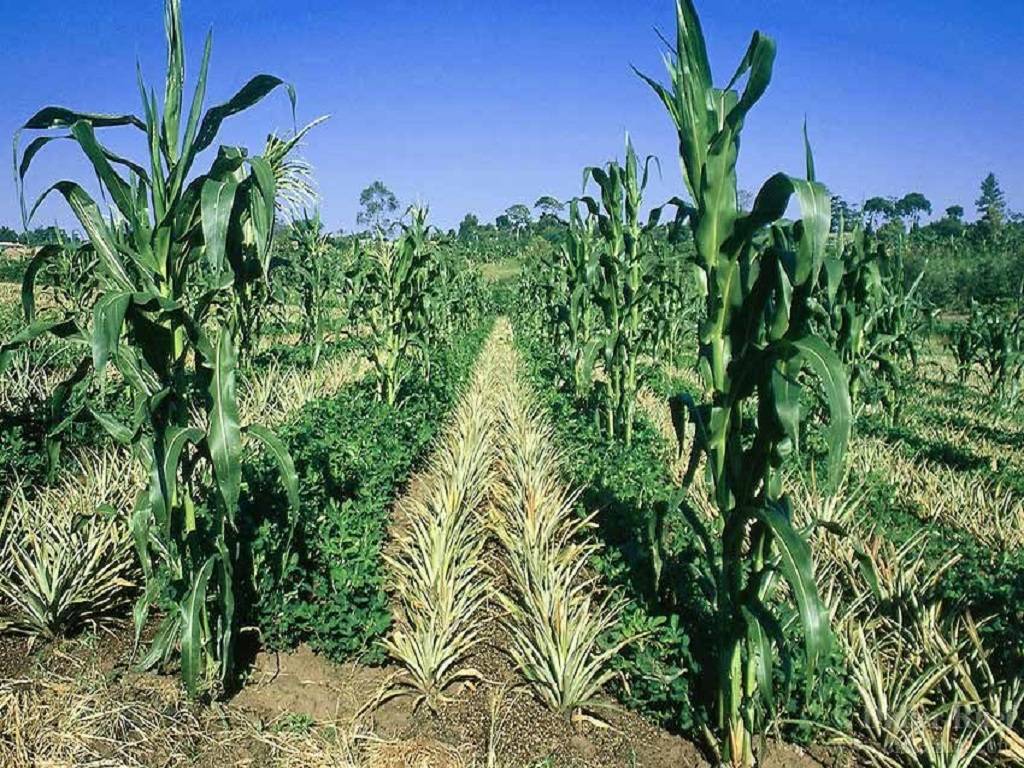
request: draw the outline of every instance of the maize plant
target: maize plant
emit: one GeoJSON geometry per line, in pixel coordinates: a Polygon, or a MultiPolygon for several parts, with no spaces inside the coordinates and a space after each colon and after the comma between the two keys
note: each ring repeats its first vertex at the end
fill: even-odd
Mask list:
{"type": "Polygon", "coordinates": [[[655,262],[656,277],[654,281],[650,324],[652,336],[651,350],[656,359],[677,365],[681,360],[682,352],[693,345],[693,330],[697,322],[697,316],[700,306],[692,291],[693,277],[690,261],[680,249],[680,245],[670,240],[657,240],[654,245],[660,254],[655,262]]]}
{"type": "Polygon", "coordinates": [[[968,384],[975,361],[979,355],[980,346],[982,342],[976,328],[969,322],[954,324],[949,330],[946,340],[946,345],[954,357],[959,383],[964,386],[968,384]]]}
{"type": "MultiPolygon", "coordinates": [[[[258,254],[250,249],[247,258],[241,259],[235,270],[235,322],[240,338],[240,363],[247,363],[249,355],[256,354],[259,341],[263,336],[263,328],[272,308],[277,304],[278,295],[271,287],[271,274],[279,264],[270,251],[258,254]]],[[[275,207],[278,213],[294,218],[295,207],[309,203],[316,199],[309,176],[311,170],[308,164],[293,157],[292,153],[307,133],[327,118],[321,117],[307,125],[289,138],[282,138],[273,133],[267,136],[262,156],[274,179],[275,191],[275,207]]],[[[249,240],[254,236],[252,232],[243,235],[249,240]]]]}
{"type": "Polygon", "coordinates": [[[371,333],[363,341],[376,375],[379,397],[391,406],[397,403],[402,385],[410,373],[417,358],[427,365],[427,339],[437,318],[437,303],[433,293],[438,270],[426,209],[412,208],[409,213],[410,222],[402,225],[402,232],[396,241],[388,241],[380,231],[373,246],[361,250],[359,261],[349,275],[349,285],[358,302],[357,315],[367,322],[371,333]]]}
{"type": "Polygon", "coordinates": [[[546,330],[552,337],[554,347],[573,372],[572,388],[577,399],[586,400],[592,388],[592,374],[600,348],[600,340],[597,335],[600,317],[593,293],[599,277],[596,224],[594,217],[581,215],[579,200],[569,202],[570,215],[565,244],[561,244],[558,250],[540,254],[540,282],[543,298],[533,306],[543,307],[548,314],[546,330]]]}
{"type": "Polygon", "coordinates": [[[470,263],[463,254],[452,248],[450,241],[441,241],[436,252],[437,270],[430,289],[435,296],[434,319],[430,327],[430,341],[450,339],[456,332],[476,327],[485,313],[484,298],[485,291],[482,272],[470,263]]]}
{"type": "Polygon", "coordinates": [[[631,444],[638,386],[638,361],[641,350],[650,337],[648,320],[657,254],[651,246],[652,231],[656,226],[662,209],[654,209],[646,222],[641,224],[640,216],[643,194],[648,182],[651,157],[647,158],[641,171],[632,143],[627,139],[625,166],[612,161],[604,168],[589,167],[584,172],[584,180],[593,179],[600,189],[600,205],[592,196],[580,199],[596,222],[599,235],[596,283],[593,289],[593,300],[599,309],[603,319],[595,340],[603,354],[604,378],[605,431],[609,437],[621,436],[627,444],[631,444]]]}
{"type": "Polygon", "coordinates": [[[130,525],[147,586],[134,612],[139,633],[154,604],[167,611],[143,665],[167,662],[179,648],[182,678],[191,696],[230,683],[239,625],[234,576],[243,557],[237,521],[243,452],[247,438],[257,438],[279,462],[291,501],[297,502],[296,475],[282,443],[265,428],[240,424],[235,383],[240,333],[238,314],[248,286],[263,277],[271,248],[275,217],[275,178],[268,161],[239,147],[221,146],[208,171],[193,174],[196,157],[214,143],[224,119],[251,107],[277,88],[286,88],[294,105],[294,91],[281,80],[265,74],[254,77],[232,99],[203,113],[211,40],[207,40],[190,109],[183,115],[185,68],[179,0],[165,1],[167,65],[162,113],[154,93],[138,78],[144,116],[96,114],[49,106],[28,119],[22,131],[68,130],[35,138],[23,151],[17,173],[21,185],[36,154],[52,141],[71,140],[87,157],[111,206],[108,219],[85,189],[73,181],[58,181],[41,195],[35,207],[55,191],[66,200],[89,240],[81,248],[83,259],[94,259],[97,294],[86,324],[74,316],[37,321],[33,312],[34,275],[51,252],[43,248],[25,275],[27,326],[0,350],[0,368],[13,349],[47,333],[66,338],[85,353],[70,378],[54,393],[55,434],[60,434],[77,415],[90,415],[119,442],[131,445],[149,480],[135,505],[130,525]],[[128,422],[102,410],[95,395],[113,365],[134,399],[128,422]],[[148,151],[142,164],[118,155],[100,141],[97,131],[120,127],[138,131],[148,151]]]}
{"type": "Polygon", "coordinates": [[[329,261],[333,251],[333,246],[329,235],[325,231],[318,211],[311,216],[305,213],[301,219],[297,219],[291,224],[288,253],[285,257],[288,271],[297,289],[301,313],[301,343],[313,349],[312,366],[317,364],[323,348],[328,296],[331,286],[329,261]]]}
{"type": "Polygon", "coordinates": [[[774,653],[788,657],[772,604],[782,580],[796,605],[805,642],[806,667],[811,674],[830,644],[828,616],[814,580],[810,546],[792,523],[790,501],[783,488],[782,466],[797,446],[802,418],[801,399],[807,371],[819,379],[830,414],[829,461],[834,478],[839,475],[852,421],[846,373],[837,353],[811,329],[809,300],[824,260],[831,219],[829,193],[815,178],[812,154],[807,144],[807,179],[775,174],[759,190],[749,214],[739,211],[736,166],[743,122],[770,82],[775,54],[775,42],[756,32],[736,72],[725,88],[714,88],[703,34],[691,0],[678,0],[676,49],[665,59],[672,83],[667,87],[641,74],[661,99],[677,129],[684,178],[694,205],[677,202],[691,223],[706,316],[699,330],[699,366],[711,399],[709,404],[691,409],[698,427],[693,460],[704,454],[722,529],[717,547],[697,515],[687,514],[704,544],[714,584],[718,634],[717,701],[723,760],[737,766],[753,765],[753,734],[759,727],[759,702],[772,703],[774,653]],[[782,220],[794,195],[802,217],[792,224],[782,220]]]}
{"type": "Polygon", "coordinates": [[[1008,310],[994,306],[985,306],[973,301],[968,323],[954,326],[950,334],[949,345],[957,362],[958,374],[962,383],[967,383],[972,370],[977,370],[989,394],[1003,403],[1013,402],[1019,395],[1024,373],[1024,309],[1008,310]]]}
{"type": "Polygon", "coordinates": [[[901,248],[889,251],[858,226],[847,241],[843,226],[839,226],[834,252],[825,259],[818,295],[814,299],[825,319],[821,327],[822,334],[834,345],[847,369],[851,400],[856,403],[867,388],[875,390],[887,412],[896,414],[903,383],[900,367],[900,357],[916,360],[915,334],[919,331],[922,308],[916,298],[916,292],[924,273],[920,273],[910,288],[906,287],[901,248]]]}

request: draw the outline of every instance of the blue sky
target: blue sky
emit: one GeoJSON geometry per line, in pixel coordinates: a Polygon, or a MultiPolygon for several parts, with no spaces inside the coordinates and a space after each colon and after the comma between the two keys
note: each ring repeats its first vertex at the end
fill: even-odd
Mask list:
{"type": "MultiPolygon", "coordinates": [[[[302,154],[316,166],[328,226],[352,228],[360,189],[379,177],[405,202],[426,202],[439,225],[454,226],[468,210],[488,221],[510,204],[578,193],[582,167],[620,156],[627,129],[640,151],[661,157],[664,177],[651,183],[652,203],[682,192],[673,128],[655,96],[630,72],[631,63],[650,73],[662,73],[656,28],[672,31],[673,0],[515,0],[414,2],[410,0],[249,0],[245,3],[183,0],[187,43],[194,74],[205,31],[215,29],[209,103],[225,100],[252,74],[269,71],[296,84],[301,122],[326,113],[333,118],[311,135],[302,154]]],[[[925,193],[939,211],[956,202],[971,212],[981,177],[995,170],[1013,209],[1024,209],[1024,87],[1024,8],[1019,0],[900,0],[704,0],[699,4],[717,81],[727,80],[755,27],[775,37],[779,50],[773,85],[747,122],[740,168],[741,186],[753,190],[774,171],[802,172],[801,123],[809,120],[819,179],[855,203],[875,194],[925,193]]],[[[0,67],[0,136],[9,136],[38,108],[53,103],[94,111],[139,111],[134,70],[137,57],[150,83],[161,83],[163,56],[161,0],[38,1],[5,4],[0,67]]],[[[286,99],[281,95],[227,124],[221,141],[259,147],[268,129],[291,127],[286,99]]],[[[70,145],[51,149],[36,163],[27,188],[37,192],[59,177],[90,178],[70,145]]],[[[0,173],[0,224],[19,219],[12,173],[0,173]]],[[[56,200],[40,209],[35,224],[71,221],[56,200]]],[[[131,133],[112,144],[124,150],[136,141],[131,133]]]]}

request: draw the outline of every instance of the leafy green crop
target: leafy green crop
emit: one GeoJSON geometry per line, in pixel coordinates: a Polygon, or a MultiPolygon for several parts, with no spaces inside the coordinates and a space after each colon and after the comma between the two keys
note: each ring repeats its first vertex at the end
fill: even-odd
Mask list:
{"type": "Polygon", "coordinates": [[[658,254],[652,247],[652,233],[661,214],[661,208],[655,208],[645,223],[640,220],[643,194],[648,182],[651,157],[647,158],[641,173],[632,143],[627,138],[625,166],[612,161],[604,168],[591,167],[584,170],[584,179],[593,179],[600,189],[600,203],[592,197],[583,197],[582,201],[595,221],[598,234],[596,284],[593,288],[593,300],[604,318],[594,340],[603,354],[603,380],[606,434],[610,437],[621,436],[628,446],[632,439],[638,387],[638,359],[643,348],[650,345],[649,320],[654,272],[658,254]]]}
{"type": "Polygon", "coordinates": [[[322,221],[318,211],[311,215],[306,214],[292,223],[287,251],[284,255],[288,273],[297,288],[299,306],[301,311],[301,345],[313,348],[311,365],[316,366],[323,349],[325,328],[328,312],[328,299],[332,285],[330,277],[330,260],[334,249],[330,238],[324,231],[322,221]]]}
{"type": "Polygon", "coordinates": [[[840,225],[833,254],[826,257],[819,287],[813,300],[820,305],[826,321],[820,325],[822,333],[836,349],[848,371],[851,399],[855,402],[869,390],[875,390],[883,405],[890,414],[896,415],[904,387],[900,366],[902,357],[917,360],[916,338],[922,330],[924,313],[915,293],[925,272],[920,273],[912,285],[906,286],[901,246],[889,249],[858,226],[848,239],[840,225]]]}
{"type": "Polygon", "coordinates": [[[397,240],[391,241],[380,231],[371,245],[360,250],[358,262],[350,274],[351,290],[357,301],[354,316],[357,322],[367,324],[370,332],[364,343],[378,382],[379,395],[388,405],[394,405],[398,400],[403,384],[413,370],[416,359],[428,365],[428,337],[438,315],[436,302],[432,294],[433,284],[439,277],[439,266],[425,209],[410,209],[410,222],[402,224],[402,231],[397,240]]]}
{"type": "Polygon", "coordinates": [[[381,662],[385,656],[377,642],[390,627],[390,609],[384,586],[386,569],[382,554],[390,511],[396,495],[420,460],[463,386],[489,328],[486,323],[434,350],[435,369],[430,381],[414,374],[407,383],[408,398],[397,407],[378,400],[373,378],[348,386],[331,398],[310,403],[279,431],[293,458],[299,480],[301,506],[297,518],[290,515],[287,497],[277,488],[276,469],[268,458],[246,469],[246,490],[242,500],[247,541],[253,553],[252,576],[255,592],[251,622],[258,625],[264,642],[276,650],[304,642],[337,661],[358,656],[368,662],[381,662]]]}
{"type": "Polygon", "coordinates": [[[707,314],[700,330],[700,367],[712,403],[692,410],[698,431],[690,476],[701,453],[707,457],[708,473],[721,519],[720,551],[712,545],[710,533],[694,513],[689,518],[705,544],[709,570],[714,574],[719,656],[717,675],[723,759],[737,766],[752,765],[759,699],[770,701],[773,692],[772,669],[776,651],[786,660],[786,644],[771,605],[783,580],[798,608],[809,674],[831,645],[828,618],[815,584],[809,544],[791,523],[790,503],[782,486],[782,462],[798,446],[804,373],[811,372],[821,383],[831,417],[829,441],[832,474],[839,475],[851,425],[851,409],[846,372],[836,352],[811,329],[809,300],[824,261],[830,224],[830,199],[826,188],[815,180],[813,159],[808,145],[806,180],[777,173],[762,186],[748,215],[738,207],[736,164],[744,118],[765,92],[772,74],[776,45],[768,38],[756,32],[735,74],[724,89],[714,88],[702,30],[691,0],[678,0],[676,49],[666,61],[671,81],[669,88],[642,75],[663,102],[677,129],[683,170],[694,207],[679,203],[691,221],[707,314]],[[803,216],[793,224],[782,219],[793,196],[803,216]],[[742,92],[736,87],[746,77],[742,92]]]}
{"type": "Polygon", "coordinates": [[[998,306],[985,306],[972,301],[968,323],[953,325],[947,343],[955,358],[961,383],[965,385],[969,383],[971,371],[976,371],[981,378],[988,393],[1004,403],[1014,402],[1019,396],[1024,374],[1024,306],[1009,309],[998,306]]]}
{"type": "Polygon", "coordinates": [[[249,286],[266,274],[275,223],[275,176],[267,160],[237,147],[221,146],[208,172],[191,176],[197,156],[213,144],[225,118],[251,107],[277,88],[293,89],[269,74],[254,77],[232,99],[203,113],[211,41],[208,37],[191,106],[182,124],[185,66],[179,1],[166,0],[167,64],[163,113],[139,76],[144,116],[95,114],[48,106],[29,119],[21,130],[67,129],[69,133],[36,137],[23,151],[17,177],[22,182],[36,154],[54,140],[73,140],[88,159],[113,207],[108,220],[92,197],[74,181],[59,181],[41,195],[35,207],[55,191],[67,201],[89,241],[80,246],[80,259],[95,262],[96,291],[89,308],[90,325],[74,314],[56,320],[35,318],[34,279],[41,266],[58,253],[53,245],[42,248],[27,268],[22,292],[28,325],[0,349],[0,369],[14,349],[46,333],[66,339],[85,353],[70,378],[52,395],[51,410],[56,418],[52,434],[59,435],[81,414],[89,414],[118,441],[132,446],[150,481],[132,516],[132,530],[147,585],[135,611],[139,631],[154,603],[169,608],[143,664],[165,662],[179,648],[182,676],[190,695],[230,682],[238,633],[235,568],[240,558],[237,517],[243,453],[247,439],[256,438],[278,462],[291,499],[297,499],[296,478],[283,444],[265,428],[240,424],[235,379],[242,331],[238,317],[249,286]],[[148,167],[116,154],[98,140],[97,130],[130,127],[146,139],[148,167]],[[100,408],[109,366],[114,367],[132,392],[133,409],[127,422],[100,408]]]}

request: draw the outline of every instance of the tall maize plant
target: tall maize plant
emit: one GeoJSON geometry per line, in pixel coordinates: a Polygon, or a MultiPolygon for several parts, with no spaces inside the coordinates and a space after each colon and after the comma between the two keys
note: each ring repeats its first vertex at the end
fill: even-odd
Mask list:
{"type": "Polygon", "coordinates": [[[79,415],[90,415],[119,442],[131,445],[150,482],[136,502],[130,525],[147,585],[134,614],[139,631],[154,604],[167,611],[143,663],[167,662],[180,649],[181,676],[193,696],[229,683],[240,621],[235,598],[236,572],[243,553],[237,525],[243,452],[247,438],[257,438],[280,464],[291,501],[297,503],[297,479],[283,444],[265,428],[240,424],[236,385],[241,287],[259,279],[269,256],[274,228],[275,180],[267,161],[238,147],[221,146],[206,173],[191,174],[198,155],[212,145],[225,118],[251,107],[280,86],[287,89],[294,106],[294,92],[276,77],[255,76],[230,100],[203,113],[211,40],[208,36],[188,116],[182,114],[185,68],[179,0],[166,0],[167,67],[162,115],[155,95],[138,77],[144,116],[95,114],[48,106],[26,122],[23,131],[66,129],[66,133],[36,137],[22,151],[17,176],[22,183],[35,155],[54,140],[74,141],[88,159],[111,206],[108,218],[82,185],[60,180],[43,193],[32,210],[55,191],[67,201],[88,239],[80,251],[95,262],[96,291],[87,323],[71,315],[57,320],[34,317],[34,275],[52,252],[43,248],[27,271],[23,291],[28,324],[0,350],[0,367],[17,347],[47,333],[68,339],[85,353],[70,379],[54,393],[55,435],[79,415]],[[137,130],[149,149],[144,164],[119,156],[98,140],[97,130],[120,127],[137,130]],[[134,399],[128,421],[101,410],[96,397],[112,365],[134,399]]]}
{"type": "Polygon", "coordinates": [[[625,166],[612,161],[605,168],[589,167],[584,172],[584,180],[592,179],[600,189],[600,203],[592,197],[583,197],[582,201],[596,221],[599,235],[597,281],[593,289],[593,299],[604,318],[597,340],[603,354],[604,378],[605,431],[610,437],[621,436],[627,444],[631,444],[638,386],[638,360],[641,349],[648,337],[647,311],[650,304],[657,254],[651,247],[651,232],[657,224],[661,209],[654,209],[647,222],[641,222],[640,211],[649,176],[650,157],[645,161],[642,171],[632,143],[627,139],[625,166]]]}
{"type": "Polygon", "coordinates": [[[704,454],[722,527],[717,547],[697,515],[688,515],[706,545],[708,564],[714,576],[718,643],[717,696],[723,760],[737,766],[753,765],[753,734],[758,728],[760,703],[771,706],[775,652],[787,660],[786,647],[772,601],[781,599],[780,584],[785,582],[798,611],[810,673],[830,644],[828,617],[814,580],[810,545],[792,523],[790,501],[783,488],[782,464],[797,446],[802,417],[801,396],[807,371],[819,379],[830,415],[829,460],[834,477],[840,472],[850,429],[851,409],[846,374],[837,353],[811,330],[808,300],[824,260],[830,224],[830,201],[825,187],[815,181],[812,155],[807,147],[807,179],[775,174],[761,188],[748,215],[738,208],[736,166],[743,121],[769,85],[775,54],[774,41],[756,32],[736,72],[724,89],[714,88],[703,34],[691,0],[677,0],[677,45],[666,61],[671,81],[668,87],[640,74],[661,99],[677,128],[683,173],[694,206],[687,206],[707,312],[699,330],[699,365],[711,398],[709,405],[693,409],[698,435],[694,457],[704,454]],[[792,197],[798,202],[802,217],[793,224],[782,220],[792,197]]]}
{"type": "Polygon", "coordinates": [[[599,279],[598,238],[594,217],[582,214],[579,199],[569,202],[569,219],[565,241],[558,249],[540,255],[540,271],[538,286],[542,299],[533,305],[541,308],[548,314],[545,330],[551,335],[554,347],[573,372],[572,388],[576,399],[584,400],[590,395],[594,367],[600,351],[600,339],[597,333],[600,323],[600,312],[594,301],[594,291],[599,279]]]}
{"type": "Polygon", "coordinates": [[[328,313],[327,302],[331,286],[329,261],[334,249],[330,236],[324,230],[320,215],[317,211],[310,215],[304,212],[303,216],[294,220],[290,228],[289,247],[284,259],[287,264],[287,269],[297,291],[301,313],[301,328],[300,339],[302,344],[313,348],[312,366],[316,366],[323,349],[325,327],[328,313]]]}
{"type": "Polygon", "coordinates": [[[398,239],[390,242],[379,232],[374,244],[360,253],[361,257],[349,277],[351,290],[358,298],[357,316],[367,323],[372,334],[365,339],[367,354],[374,368],[380,398],[391,406],[397,403],[402,385],[412,370],[416,360],[427,361],[427,340],[437,319],[438,302],[432,292],[438,266],[431,240],[432,231],[427,222],[427,210],[413,207],[398,239]]]}
{"type": "Polygon", "coordinates": [[[918,331],[923,314],[915,293],[925,273],[920,273],[912,285],[906,286],[901,247],[891,251],[858,226],[848,238],[840,225],[833,252],[826,257],[818,289],[811,305],[818,304],[825,321],[820,327],[824,335],[836,349],[847,369],[851,400],[856,403],[871,390],[876,395],[887,412],[896,416],[903,382],[900,365],[901,357],[916,359],[915,335],[918,331]]]}

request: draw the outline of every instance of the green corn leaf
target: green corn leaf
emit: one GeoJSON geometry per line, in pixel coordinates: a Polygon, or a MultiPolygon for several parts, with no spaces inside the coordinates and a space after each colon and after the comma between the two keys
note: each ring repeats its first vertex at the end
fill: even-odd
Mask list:
{"type": "Polygon", "coordinates": [[[230,333],[226,328],[221,328],[217,345],[214,351],[209,392],[212,402],[207,442],[214,468],[215,477],[229,517],[233,521],[237,509],[241,479],[241,431],[236,394],[236,363],[234,343],[230,333]]]}
{"type": "Polygon", "coordinates": [[[223,533],[216,538],[216,545],[219,557],[218,562],[220,589],[218,594],[217,637],[220,646],[218,663],[220,668],[220,681],[225,684],[234,669],[235,616],[234,571],[227,543],[223,533]]]}
{"type": "Polygon", "coordinates": [[[181,663],[183,680],[187,691],[193,697],[197,695],[204,670],[204,659],[206,655],[202,633],[203,617],[206,611],[206,598],[207,588],[218,557],[211,555],[195,575],[188,595],[180,606],[181,648],[181,663]]]}
{"type": "MultiPolygon", "coordinates": [[[[204,51],[201,63],[185,133],[182,141],[181,156],[192,157],[195,151],[193,145],[200,118],[205,97],[210,58],[212,51],[212,31],[207,34],[204,46],[204,51]]],[[[179,186],[184,177],[179,178],[179,186]]]]}
{"type": "Polygon", "coordinates": [[[110,436],[116,441],[124,445],[130,445],[135,437],[136,431],[113,416],[97,409],[90,407],[88,410],[91,415],[110,436]]]}
{"type": "Polygon", "coordinates": [[[93,310],[92,354],[94,368],[98,374],[103,374],[112,351],[119,343],[126,312],[132,297],[132,292],[116,292],[103,295],[95,304],[93,310]]]}
{"type": "Polygon", "coordinates": [[[35,322],[35,282],[38,272],[46,266],[52,260],[61,255],[62,247],[56,244],[50,244],[42,247],[35,253],[27,265],[22,279],[21,298],[25,318],[30,323],[35,322]]]}
{"type": "Polygon", "coordinates": [[[814,578],[810,546],[793,527],[788,512],[788,500],[778,504],[770,503],[760,508],[745,510],[745,516],[749,519],[758,520],[771,532],[778,556],[778,568],[791,589],[796,603],[805,639],[805,652],[809,675],[813,675],[818,663],[829,650],[831,643],[828,613],[819,595],[814,578]]]}
{"type": "Polygon", "coordinates": [[[78,121],[71,126],[71,133],[91,163],[98,178],[110,194],[113,201],[122,215],[134,225],[140,224],[135,207],[135,202],[129,184],[115,171],[107,158],[105,149],[100,145],[90,124],[84,121],[78,121]]]}
{"type": "Polygon", "coordinates": [[[103,265],[107,276],[122,290],[132,290],[132,282],[121,259],[115,237],[103,217],[96,203],[80,185],[70,181],[60,181],[53,185],[40,196],[35,204],[29,217],[30,219],[43,201],[50,193],[57,191],[66,199],[79,222],[85,230],[103,265]]]}
{"type": "Polygon", "coordinates": [[[202,226],[206,259],[214,275],[223,274],[227,236],[238,183],[234,176],[229,175],[221,179],[209,178],[203,183],[201,195],[202,226]]]}
{"type": "Polygon", "coordinates": [[[772,407],[776,418],[784,433],[792,442],[794,448],[799,451],[800,397],[802,389],[796,378],[797,371],[792,370],[793,366],[784,361],[776,361],[772,368],[770,384],[772,399],[772,407]]]}
{"type": "Polygon", "coordinates": [[[276,187],[273,172],[266,160],[261,157],[252,157],[250,163],[254,184],[250,189],[250,211],[256,234],[256,241],[258,257],[265,272],[267,271],[276,213],[275,199],[276,187]]]}
{"type": "Polygon", "coordinates": [[[165,5],[165,35],[167,43],[167,57],[165,87],[163,130],[163,142],[171,164],[176,163],[181,117],[182,98],[184,88],[185,68],[180,0],[169,0],[165,5]]]}
{"type": "Polygon", "coordinates": [[[839,482],[843,469],[843,464],[852,426],[852,408],[847,379],[844,368],[836,353],[818,336],[808,334],[790,342],[799,355],[802,362],[819,380],[823,388],[829,412],[828,442],[829,446],[829,470],[831,481],[834,485],[839,482]]]}
{"type": "MultiPolygon", "coordinates": [[[[747,83],[742,95],[726,116],[727,123],[732,131],[737,131],[750,110],[765,93],[771,80],[776,51],[776,47],[773,40],[759,32],[755,32],[744,56],[725,90],[729,91],[746,75],[747,83]]],[[[716,143],[717,139],[712,139],[712,144],[716,143]]]]}
{"type": "Polygon", "coordinates": [[[773,642],[779,653],[783,668],[784,683],[788,686],[792,673],[790,657],[786,649],[786,645],[781,625],[757,595],[748,595],[740,608],[746,624],[751,652],[756,654],[755,665],[755,672],[757,679],[757,690],[767,710],[772,712],[775,708],[774,683],[773,675],[774,663],[773,642]]]}
{"type": "Polygon", "coordinates": [[[254,77],[227,102],[210,109],[204,116],[192,149],[193,156],[210,146],[219,131],[224,120],[255,105],[278,87],[285,87],[294,113],[295,105],[295,92],[292,86],[279,78],[263,74],[254,77]]]}
{"type": "Polygon", "coordinates": [[[32,162],[36,155],[46,146],[54,141],[69,140],[73,137],[69,135],[60,135],[58,136],[43,136],[33,139],[26,147],[22,155],[20,164],[18,166],[18,175],[16,180],[19,184],[19,188],[30,168],[32,162]]]}
{"type": "Polygon", "coordinates": [[[61,107],[51,106],[39,111],[22,126],[21,130],[46,130],[69,127],[74,123],[80,121],[86,121],[99,128],[126,126],[133,126],[144,131],[147,127],[139,118],[132,114],[118,115],[96,113],[80,112],[61,107]]]}
{"type": "Polygon", "coordinates": [[[278,465],[280,473],[289,501],[289,505],[293,512],[298,511],[300,503],[297,474],[291,456],[282,440],[275,435],[272,431],[262,425],[255,424],[245,427],[245,433],[260,441],[278,465]]]}
{"type": "Polygon", "coordinates": [[[163,466],[163,475],[166,491],[166,497],[171,504],[178,504],[177,489],[178,472],[182,454],[186,445],[190,443],[197,445],[203,440],[203,432],[195,427],[187,427],[177,426],[169,429],[165,439],[163,466]]]}
{"type": "Polygon", "coordinates": [[[138,663],[138,667],[143,670],[150,670],[162,662],[169,654],[173,648],[181,626],[181,616],[175,613],[167,615],[162,621],[154,637],[146,654],[138,663]]]}

